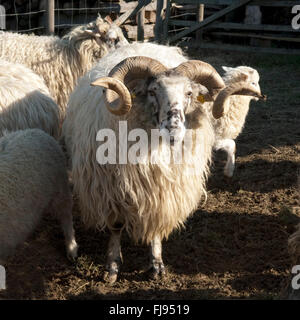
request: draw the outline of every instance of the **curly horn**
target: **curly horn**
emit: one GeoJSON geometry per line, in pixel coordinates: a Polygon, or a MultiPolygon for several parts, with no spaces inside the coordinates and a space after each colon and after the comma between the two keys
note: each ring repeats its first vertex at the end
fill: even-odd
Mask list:
{"type": "Polygon", "coordinates": [[[120,98],[120,102],[118,104],[121,106],[113,108],[111,105],[113,105],[115,101],[111,101],[111,102],[106,104],[109,111],[114,114],[117,115],[123,115],[129,112],[131,108],[132,104],[131,97],[130,93],[125,85],[119,80],[113,78],[107,77],[103,77],[105,78],[100,78],[90,84],[93,86],[99,86],[112,90],[117,93],[120,98]]]}
{"type": "Polygon", "coordinates": [[[247,82],[243,81],[241,82],[236,82],[223,89],[218,95],[214,102],[212,111],[214,118],[218,119],[224,115],[225,104],[229,96],[234,95],[244,95],[256,97],[263,100],[266,100],[266,96],[261,94],[260,89],[256,89],[247,82]]]}
{"type": "Polygon", "coordinates": [[[209,91],[212,96],[213,97],[217,95],[219,91],[225,87],[225,84],[222,78],[214,68],[209,64],[199,60],[189,60],[189,61],[182,63],[173,70],[181,74],[186,76],[192,80],[205,86],[209,91]]]}
{"type": "Polygon", "coordinates": [[[129,90],[126,86],[130,81],[137,79],[144,79],[152,76],[153,77],[167,70],[166,67],[156,60],[146,57],[139,56],[135,57],[131,57],[123,60],[110,71],[108,77],[98,79],[91,84],[101,86],[109,89],[105,93],[106,104],[109,111],[116,115],[124,115],[129,112],[132,106],[132,103],[129,90]]]}

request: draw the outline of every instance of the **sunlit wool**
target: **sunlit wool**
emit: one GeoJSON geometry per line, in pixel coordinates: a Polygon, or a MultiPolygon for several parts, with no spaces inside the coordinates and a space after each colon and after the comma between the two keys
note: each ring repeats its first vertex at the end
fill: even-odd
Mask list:
{"type": "Polygon", "coordinates": [[[0,59],[0,136],[5,131],[12,131],[30,128],[38,128],[57,138],[59,134],[59,108],[50,96],[49,91],[45,84],[43,79],[26,67],[22,65],[9,62],[0,59]]]}
{"type": "Polygon", "coordinates": [[[65,138],[67,149],[72,161],[72,175],[75,193],[79,195],[82,219],[87,227],[95,227],[101,229],[106,227],[113,228],[115,222],[122,222],[130,235],[136,242],[140,240],[148,243],[156,236],[166,239],[173,230],[183,225],[188,216],[196,209],[200,202],[206,194],[205,183],[209,170],[208,166],[214,141],[214,134],[209,119],[198,102],[194,101],[190,110],[191,114],[186,116],[186,127],[198,133],[199,141],[199,152],[195,153],[191,164],[184,164],[177,165],[164,163],[163,153],[159,164],[131,164],[99,165],[96,160],[96,153],[98,145],[95,138],[98,130],[108,128],[118,132],[119,120],[128,120],[128,131],[137,128],[143,128],[150,135],[150,131],[153,126],[151,114],[144,108],[145,103],[142,98],[133,100],[132,110],[125,116],[117,117],[109,112],[105,106],[102,88],[89,86],[91,82],[100,77],[106,76],[117,63],[130,56],[143,56],[150,57],[159,61],[167,67],[174,67],[187,60],[178,48],[157,45],[148,43],[145,44],[135,44],[121,48],[109,54],[84,77],[80,80],[78,85],[70,97],[67,114],[63,127],[63,134],[65,138]]]}
{"type": "MultiPolygon", "coordinates": [[[[109,51],[110,47],[105,36],[111,25],[99,17],[97,20],[86,25],[76,27],[62,38],[54,36],[41,36],[21,34],[6,32],[0,33],[0,57],[9,61],[23,64],[30,68],[39,75],[44,78],[45,82],[49,89],[52,96],[61,109],[61,117],[63,120],[69,95],[77,83],[77,79],[92,67],[94,63],[102,57],[109,51]]],[[[113,31],[118,30],[119,42],[122,43],[127,42],[122,33],[121,29],[113,25],[113,31]]]]}

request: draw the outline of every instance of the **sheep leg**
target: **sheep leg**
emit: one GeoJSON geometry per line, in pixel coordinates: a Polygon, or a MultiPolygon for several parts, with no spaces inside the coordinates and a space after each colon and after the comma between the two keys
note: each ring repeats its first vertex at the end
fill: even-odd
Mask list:
{"type": "Polygon", "coordinates": [[[72,207],[73,203],[71,193],[66,196],[65,192],[57,195],[57,197],[53,200],[52,204],[52,208],[56,217],[59,221],[64,234],[67,254],[68,259],[73,261],[77,257],[78,247],[75,238],[75,234],[73,226],[72,207]]]}
{"type": "Polygon", "coordinates": [[[112,284],[116,281],[118,276],[120,265],[122,262],[121,243],[120,245],[121,235],[121,229],[116,229],[118,230],[111,230],[111,234],[108,247],[107,261],[106,268],[107,272],[105,272],[104,276],[104,280],[112,284]]]}
{"type": "Polygon", "coordinates": [[[161,240],[159,236],[155,236],[151,243],[150,262],[150,266],[149,270],[151,270],[153,279],[156,279],[161,276],[165,275],[165,267],[162,258],[162,245],[161,240]]]}
{"type": "Polygon", "coordinates": [[[77,258],[78,246],[75,239],[75,234],[73,226],[72,207],[72,199],[70,199],[64,211],[59,217],[59,218],[63,232],[64,233],[67,256],[69,260],[73,260],[77,258]]]}
{"type": "Polygon", "coordinates": [[[217,141],[215,145],[215,149],[218,150],[220,149],[225,151],[227,154],[227,159],[226,164],[224,168],[224,175],[229,178],[231,178],[233,175],[235,167],[235,159],[236,145],[234,140],[230,139],[224,139],[217,141]]]}

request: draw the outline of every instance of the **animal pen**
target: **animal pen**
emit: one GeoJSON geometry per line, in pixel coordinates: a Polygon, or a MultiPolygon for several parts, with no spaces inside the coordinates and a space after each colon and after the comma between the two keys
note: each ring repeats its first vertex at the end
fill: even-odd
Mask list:
{"type": "MultiPolygon", "coordinates": [[[[296,15],[291,9],[300,1],[242,0],[238,1],[220,0],[141,0],[137,1],[107,0],[5,0],[0,2],[0,23],[0,29],[22,33],[48,34],[60,36],[67,34],[71,27],[95,21],[98,15],[124,22],[121,26],[126,37],[131,41],[147,42],[151,41],[194,49],[183,53],[187,59],[205,61],[223,75],[226,69],[241,66],[249,66],[259,72],[261,91],[269,97],[267,101],[252,101],[243,130],[237,139],[235,174],[229,179],[223,177],[225,155],[214,151],[206,186],[207,198],[204,204],[200,203],[181,231],[173,232],[164,244],[164,258],[167,262],[165,277],[157,280],[149,279],[149,272],[144,269],[148,262],[149,246],[134,244],[128,235],[124,234],[122,247],[123,255],[122,272],[116,285],[109,285],[103,280],[106,273],[106,256],[109,233],[91,230],[87,231],[81,220],[82,210],[74,190],[73,207],[74,227],[80,250],[76,262],[70,262],[64,257],[62,235],[55,219],[49,214],[6,265],[6,290],[0,290],[0,299],[15,299],[98,300],[97,307],[101,306],[101,301],[114,300],[154,300],[261,299],[274,299],[297,296],[300,300],[300,290],[294,292],[290,286],[293,275],[291,263],[300,265],[299,255],[288,252],[288,238],[294,234],[299,235],[295,228],[300,221],[299,173],[300,153],[300,131],[299,127],[300,107],[300,49],[299,30],[293,29],[292,22],[296,15]],[[220,49],[242,51],[238,52],[224,52],[220,49]],[[255,51],[263,54],[248,54],[255,51]]],[[[78,128],[92,128],[82,116],[88,109],[82,107],[78,117],[78,128]]],[[[157,49],[151,51],[168,63],[174,63],[173,56],[157,49]]],[[[89,87],[90,81],[85,81],[86,86],[95,96],[89,95],[96,102],[96,88],[89,87]]],[[[115,53],[122,52],[121,48],[112,52],[108,58],[110,65],[118,62],[111,58],[115,53]]],[[[36,40],[33,50],[39,52],[40,38],[35,36],[36,40]]],[[[82,95],[75,94],[73,101],[79,104],[82,95]]],[[[169,50],[181,55],[181,50],[165,46],[169,50]]],[[[30,52],[19,42],[24,56],[30,52]]],[[[92,111],[90,119],[95,120],[99,115],[92,111]]],[[[103,111],[95,102],[93,110],[103,111]]],[[[90,154],[83,149],[83,157],[90,154]]],[[[63,40],[44,37],[58,42],[63,40]]],[[[146,43],[145,47],[158,46],[146,43]]],[[[59,91],[64,92],[62,86],[58,85],[59,91]]],[[[81,69],[76,62],[75,70],[81,69]]],[[[13,51],[15,45],[8,45],[13,51]]],[[[53,77],[56,84],[59,77],[53,77]]],[[[97,76],[98,71],[90,74],[97,76]]],[[[39,198],[33,193],[33,199],[39,198]]]]}
{"type": "Polygon", "coordinates": [[[63,34],[67,28],[92,21],[100,13],[102,17],[109,15],[113,20],[121,16],[123,21],[123,31],[130,40],[146,41],[153,40],[160,43],[176,44],[190,48],[202,48],[236,50],[246,52],[256,52],[290,54],[300,54],[300,46],[299,29],[293,29],[291,22],[293,17],[292,8],[297,1],[245,0],[143,0],[125,2],[124,0],[101,1],[95,0],[69,1],[46,0],[38,1],[18,1],[2,1],[2,9],[4,6],[6,12],[0,11],[1,17],[5,16],[7,25],[3,29],[24,32],[35,32],[41,34],[63,34]]]}

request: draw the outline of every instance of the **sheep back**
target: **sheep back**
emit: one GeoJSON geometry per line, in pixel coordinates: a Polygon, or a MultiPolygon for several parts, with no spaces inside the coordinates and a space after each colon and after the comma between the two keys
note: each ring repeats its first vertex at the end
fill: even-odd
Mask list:
{"type": "Polygon", "coordinates": [[[11,131],[20,130],[28,128],[38,128],[57,138],[59,134],[59,108],[50,96],[49,92],[42,78],[41,78],[23,65],[14,64],[0,59],[0,135],[6,130],[11,131]]]}
{"type": "Polygon", "coordinates": [[[54,199],[60,198],[61,208],[57,208],[58,210],[64,207],[64,203],[68,203],[72,200],[69,189],[64,156],[57,142],[51,137],[39,129],[28,129],[8,134],[0,138],[0,178],[1,182],[0,187],[0,260],[4,260],[8,255],[12,254],[17,245],[21,244],[29,235],[33,230],[41,218],[43,212],[50,206],[54,199]]]}

